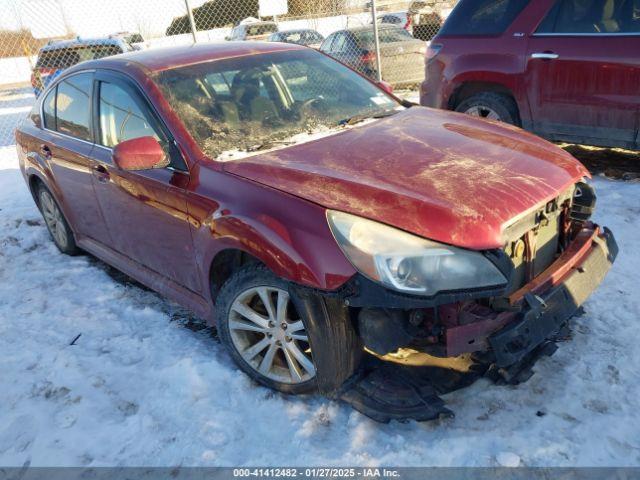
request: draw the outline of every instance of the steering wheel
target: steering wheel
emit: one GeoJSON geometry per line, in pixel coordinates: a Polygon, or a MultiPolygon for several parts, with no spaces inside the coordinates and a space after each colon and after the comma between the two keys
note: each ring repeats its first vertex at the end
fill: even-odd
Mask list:
{"type": "Polygon", "coordinates": [[[300,104],[297,109],[297,113],[301,119],[305,117],[308,111],[313,108],[315,110],[321,112],[326,111],[326,100],[321,96],[306,100],[300,104]]]}

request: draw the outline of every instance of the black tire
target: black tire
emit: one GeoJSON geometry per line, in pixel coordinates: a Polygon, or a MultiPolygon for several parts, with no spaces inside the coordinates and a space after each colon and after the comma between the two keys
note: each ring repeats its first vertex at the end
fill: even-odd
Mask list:
{"type": "Polygon", "coordinates": [[[36,190],[38,207],[42,215],[50,235],[56,246],[62,253],[72,256],[78,255],[80,251],[75,241],[74,235],[66,219],[55,198],[44,184],[39,183],[36,190]],[[57,211],[57,220],[53,226],[51,219],[52,209],[57,211]],[[56,231],[59,227],[62,231],[56,231]]]}
{"type": "MultiPolygon", "coordinates": [[[[520,122],[517,105],[511,97],[503,94],[492,92],[485,92],[473,95],[465,99],[456,106],[455,111],[463,113],[468,113],[472,110],[477,109],[483,112],[487,112],[491,111],[496,113],[499,118],[495,119],[516,126],[520,126],[520,122]]],[[[481,114],[476,116],[487,117],[481,114]]]]}
{"type": "MultiPolygon", "coordinates": [[[[216,301],[217,327],[221,340],[238,366],[248,375],[260,384],[284,393],[295,394],[309,393],[319,390],[323,393],[334,391],[355,372],[362,354],[362,346],[352,326],[346,307],[342,306],[343,311],[336,313],[334,307],[326,308],[325,298],[314,293],[310,296],[302,295],[286,281],[278,277],[264,266],[253,264],[244,267],[235,272],[221,288],[216,301]],[[254,335],[242,352],[238,335],[245,335],[242,330],[237,329],[238,318],[244,323],[246,317],[238,317],[238,312],[231,308],[246,297],[255,289],[261,287],[277,290],[273,295],[280,295],[279,291],[287,292],[291,301],[288,311],[289,321],[300,319],[304,325],[304,329],[308,342],[296,342],[301,351],[310,356],[315,370],[314,377],[303,381],[299,379],[294,384],[294,376],[291,372],[291,381],[281,381],[269,377],[274,375],[270,371],[265,375],[259,372],[257,364],[262,364],[271,346],[267,346],[257,354],[255,361],[244,359],[248,351],[255,352],[250,347],[262,342],[266,342],[269,334],[261,332],[245,334],[254,335]],[[308,346],[311,351],[303,350],[304,346],[308,346]],[[232,321],[234,328],[230,328],[232,321]]],[[[286,371],[287,367],[293,372],[286,350],[292,346],[283,340],[274,357],[274,368],[286,371]]],[[[266,310],[262,301],[258,299],[252,308],[266,310]]],[[[268,338],[276,338],[278,334],[274,333],[268,338]]]]}

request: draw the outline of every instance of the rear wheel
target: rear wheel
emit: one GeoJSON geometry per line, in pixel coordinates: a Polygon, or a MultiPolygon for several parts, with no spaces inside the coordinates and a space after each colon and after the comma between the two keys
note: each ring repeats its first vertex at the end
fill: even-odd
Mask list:
{"type": "Polygon", "coordinates": [[[456,106],[455,111],[487,119],[500,121],[514,125],[519,126],[519,119],[517,106],[512,98],[505,95],[493,92],[484,92],[472,96],[465,99],[456,106]]]}
{"type": "Polygon", "coordinates": [[[63,253],[70,255],[76,255],[79,251],[68,223],[53,196],[45,186],[41,184],[38,188],[38,205],[45,221],[45,223],[57,248],[63,253]]]}
{"type": "MultiPolygon", "coordinates": [[[[217,301],[217,327],[222,341],[240,368],[257,382],[281,392],[299,394],[318,390],[318,375],[330,378],[345,378],[351,375],[357,362],[352,359],[360,357],[361,350],[348,351],[342,356],[352,360],[346,363],[334,355],[334,362],[322,362],[323,372],[319,372],[313,355],[323,358],[330,345],[344,345],[344,338],[338,338],[303,315],[305,300],[293,299],[286,281],[276,276],[262,265],[249,265],[235,272],[220,290],[217,301]]],[[[330,320],[340,323],[345,320],[339,316],[330,320]]],[[[355,332],[350,328],[347,334],[355,336],[355,332]]]]}

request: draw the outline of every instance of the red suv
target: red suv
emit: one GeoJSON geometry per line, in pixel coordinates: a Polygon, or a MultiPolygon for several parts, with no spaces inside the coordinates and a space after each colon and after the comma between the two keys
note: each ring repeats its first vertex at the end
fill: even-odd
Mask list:
{"type": "Polygon", "coordinates": [[[375,376],[382,370],[358,371],[365,346],[380,356],[407,347],[444,358],[479,351],[510,382],[548,346],[554,335],[605,276],[618,251],[611,233],[588,221],[595,200],[586,169],[568,153],[515,127],[405,104],[354,71],[313,49],[282,43],[219,43],[131,53],[76,65],[52,82],[16,133],[21,170],[59,250],[71,255],[87,251],[215,324],[222,341],[243,371],[264,385],[289,393],[341,391],[360,410],[378,419],[436,417],[444,408],[425,389],[397,386],[400,375],[375,376]],[[341,387],[356,372],[358,380],[341,387]]]}
{"type": "Polygon", "coordinates": [[[421,105],[449,109],[499,120],[518,125],[547,139],[612,147],[639,148],[640,76],[640,21],[638,0],[461,0],[458,4],[433,42],[427,54],[426,79],[421,88],[421,105]]]}

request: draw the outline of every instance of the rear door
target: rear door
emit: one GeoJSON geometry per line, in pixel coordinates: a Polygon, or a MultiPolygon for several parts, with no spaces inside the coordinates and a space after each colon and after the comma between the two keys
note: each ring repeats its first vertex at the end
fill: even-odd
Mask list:
{"type": "Polygon", "coordinates": [[[110,238],[93,189],[92,176],[95,166],[91,155],[93,150],[93,135],[91,119],[93,72],[85,72],[72,75],[59,82],[53,89],[48,92],[43,102],[43,128],[39,155],[43,156],[48,163],[58,189],[58,198],[64,211],[68,216],[76,234],[92,238],[103,243],[108,243],[110,238]]]}
{"type": "Polygon", "coordinates": [[[638,128],[638,112],[640,105],[640,41],[639,0],[557,0],[529,40],[527,62],[527,87],[533,120],[533,130],[547,138],[611,146],[635,147],[638,128]]]}
{"type": "Polygon", "coordinates": [[[111,233],[113,248],[136,262],[194,292],[201,293],[198,269],[195,262],[187,204],[189,176],[186,166],[167,129],[154,112],[148,102],[135,86],[124,78],[113,74],[97,73],[94,91],[94,128],[96,132],[96,144],[94,155],[100,166],[94,172],[94,183],[97,197],[111,233]],[[118,168],[112,160],[113,149],[121,141],[152,135],[158,139],[171,159],[171,164],[168,168],[137,171],[125,171],[118,168]]]}

